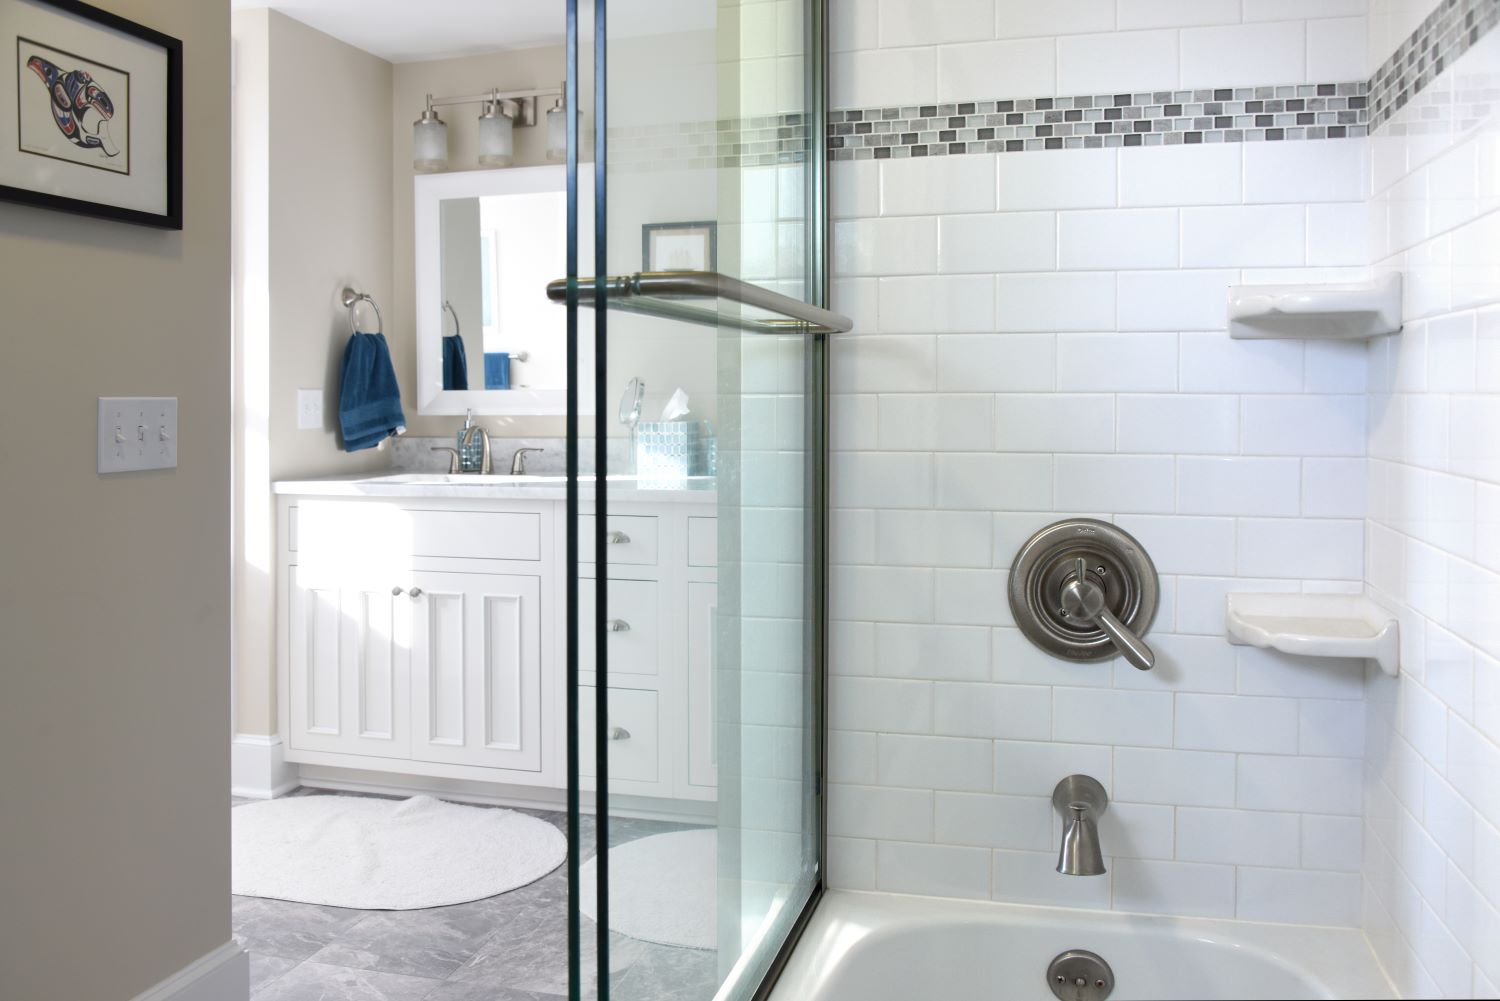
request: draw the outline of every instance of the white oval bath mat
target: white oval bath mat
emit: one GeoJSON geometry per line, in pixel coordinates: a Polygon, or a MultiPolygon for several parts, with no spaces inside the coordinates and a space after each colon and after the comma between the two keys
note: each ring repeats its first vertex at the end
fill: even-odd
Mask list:
{"type": "MultiPolygon", "coordinates": [[[[698,829],[643,837],[609,849],[610,878],[609,921],[611,929],[633,938],[659,944],[708,950],[716,947],[716,904],[717,842],[715,829],[698,829]]],[[[580,868],[581,911],[597,922],[597,858],[590,858],[580,868]]]]}
{"type": "Polygon", "coordinates": [[[566,838],[553,824],[510,810],[458,805],[423,796],[402,800],[315,794],[243,805],[232,809],[232,893],[359,909],[407,910],[462,903],[502,893],[535,881],[560,865],[566,857],[566,838]]]}

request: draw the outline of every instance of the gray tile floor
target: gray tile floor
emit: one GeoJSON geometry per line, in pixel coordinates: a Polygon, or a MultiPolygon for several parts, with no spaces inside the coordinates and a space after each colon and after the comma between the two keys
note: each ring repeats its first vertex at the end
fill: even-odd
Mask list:
{"type": "MultiPolygon", "coordinates": [[[[557,1001],[568,994],[567,870],[565,865],[532,884],[501,895],[455,906],[407,911],[367,911],[240,896],[233,897],[233,932],[250,954],[252,1001],[557,1001]]],[[[610,948],[611,996],[622,1001],[708,1001],[718,984],[714,952],[660,946],[613,934],[610,948]]],[[[624,819],[611,824],[613,844],[686,826],[624,819]]],[[[584,918],[584,970],[596,967],[595,925],[584,918]]],[[[592,822],[585,823],[582,859],[592,856],[592,822]]],[[[526,811],[565,829],[565,814],[526,811]]]]}

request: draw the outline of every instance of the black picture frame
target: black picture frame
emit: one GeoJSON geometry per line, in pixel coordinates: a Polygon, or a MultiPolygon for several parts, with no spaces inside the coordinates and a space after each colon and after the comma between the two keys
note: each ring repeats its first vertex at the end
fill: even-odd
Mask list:
{"type": "MultiPolygon", "coordinates": [[[[71,197],[4,183],[0,177],[0,200],[76,214],[168,230],[181,230],[183,226],[183,46],[181,40],[78,0],[29,0],[29,5],[50,8],[131,37],[163,51],[166,63],[166,106],[160,110],[164,120],[165,158],[165,188],[164,211],[159,213],[78,197],[71,197]]],[[[21,122],[19,93],[15,108],[0,107],[0,141],[11,142],[7,132],[18,136],[21,122]]],[[[21,36],[8,32],[0,40],[0,52],[17,52],[21,36]]],[[[153,109],[131,107],[130,115],[155,114],[153,109]]],[[[0,7],[17,4],[19,0],[0,0],[0,7]]]]}

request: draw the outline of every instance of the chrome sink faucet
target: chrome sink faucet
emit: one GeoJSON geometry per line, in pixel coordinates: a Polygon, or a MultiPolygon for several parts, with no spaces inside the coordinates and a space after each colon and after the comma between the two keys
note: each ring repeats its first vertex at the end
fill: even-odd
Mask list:
{"type": "Polygon", "coordinates": [[[491,442],[487,430],[476,424],[466,428],[460,442],[460,453],[472,445],[476,433],[478,434],[482,447],[481,463],[478,469],[463,471],[487,475],[492,474],[492,461],[491,442]]]}
{"type": "Polygon", "coordinates": [[[526,471],[525,466],[527,453],[541,453],[545,449],[536,447],[522,447],[515,450],[512,458],[510,468],[510,474],[514,476],[524,475],[526,471]]]}

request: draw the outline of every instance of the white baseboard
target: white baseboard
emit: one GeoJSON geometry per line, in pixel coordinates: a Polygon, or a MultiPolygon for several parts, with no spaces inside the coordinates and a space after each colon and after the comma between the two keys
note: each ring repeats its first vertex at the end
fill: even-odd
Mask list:
{"type": "Polygon", "coordinates": [[[249,974],[248,955],[237,941],[231,940],[136,997],[133,1001],[246,1001],[249,995],[249,974]]]}
{"type": "Polygon", "coordinates": [[[283,741],[279,735],[236,734],[231,740],[231,794],[238,797],[260,799],[273,799],[295,790],[300,784],[296,766],[285,762],[283,741]]]}
{"type": "MultiPolygon", "coordinates": [[[[567,810],[566,791],[402,774],[386,773],[304,764],[300,767],[300,784],[307,787],[341,791],[403,796],[428,795],[451,801],[559,812],[567,810]]],[[[617,795],[610,797],[610,812],[615,816],[685,823],[712,823],[716,815],[716,804],[709,802],[655,799],[635,796],[617,795]]],[[[593,810],[593,795],[585,792],[580,798],[584,810],[593,810]]]]}

